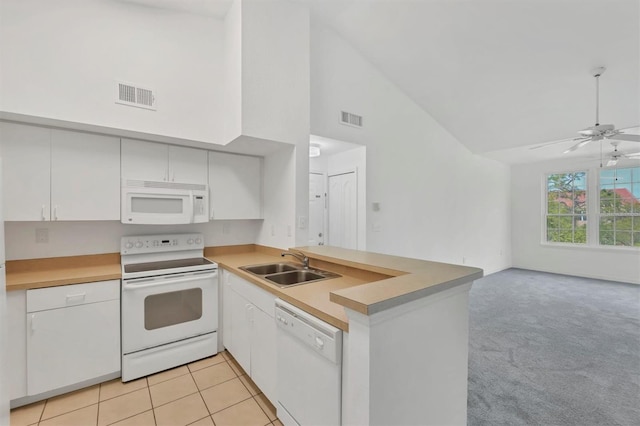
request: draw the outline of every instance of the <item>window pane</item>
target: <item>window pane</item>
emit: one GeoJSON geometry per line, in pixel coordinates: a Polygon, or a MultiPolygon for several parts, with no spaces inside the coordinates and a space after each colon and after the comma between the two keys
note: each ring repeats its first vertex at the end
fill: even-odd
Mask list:
{"type": "Polygon", "coordinates": [[[557,201],[549,200],[548,204],[547,211],[549,214],[556,214],[560,213],[560,205],[557,201]]]}
{"type": "Polygon", "coordinates": [[[616,231],[615,234],[615,245],[627,246],[631,246],[632,244],[632,234],[631,232],[621,231],[616,231]]]}
{"type": "Polygon", "coordinates": [[[574,212],[577,213],[586,213],[587,208],[586,203],[586,192],[582,190],[575,192],[573,201],[574,203],[574,212]]]}
{"type": "Polygon", "coordinates": [[[631,231],[632,229],[632,224],[633,218],[630,216],[624,216],[620,217],[616,217],[615,220],[615,227],[616,231],[623,231],[621,230],[631,231]]]}
{"type": "Polygon", "coordinates": [[[633,232],[633,245],[637,247],[640,247],[640,232],[633,232]]]}
{"type": "Polygon", "coordinates": [[[574,172],[570,173],[552,174],[547,176],[547,215],[546,219],[547,233],[547,241],[551,242],[572,243],[586,243],[587,184],[587,177],[586,172],[574,172]]]}
{"type": "Polygon", "coordinates": [[[599,240],[601,245],[613,245],[614,243],[614,236],[613,231],[601,231],[599,240]]]}
{"type": "Polygon", "coordinates": [[[635,231],[640,232],[640,217],[636,216],[635,218],[634,216],[632,222],[633,224],[632,228],[634,232],[635,231]]]}

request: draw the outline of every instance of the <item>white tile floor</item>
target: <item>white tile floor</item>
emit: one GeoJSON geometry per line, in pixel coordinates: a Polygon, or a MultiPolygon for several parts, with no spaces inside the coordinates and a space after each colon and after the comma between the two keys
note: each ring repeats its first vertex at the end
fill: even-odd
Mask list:
{"type": "Polygon", "coordinates": [[[10,420],[12,426],[25,426],[34,425],[51,426],[58,425],[63,426],[146,425],[169,426],[192,425],[196,426],[253,425],[264,426],[269,425],[282,426],[276,415],[276,410],[231,356],[226,351],[211,357],[124,384],[118,379],[107,382],[12,410],[10,420]]]}

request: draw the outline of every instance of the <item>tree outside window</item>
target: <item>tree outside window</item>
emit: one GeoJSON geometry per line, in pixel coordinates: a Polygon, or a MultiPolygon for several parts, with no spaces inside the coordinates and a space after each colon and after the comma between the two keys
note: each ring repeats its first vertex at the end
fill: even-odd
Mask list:
{"type": "Polygon", "coordinates": [[[547,176],[547,200],[546,223],[546,238],[547,242],[563,243],[586,244],[587,240],[587,193],[586,172],[581,171],[567,173],[551,174],[547,176]]]}

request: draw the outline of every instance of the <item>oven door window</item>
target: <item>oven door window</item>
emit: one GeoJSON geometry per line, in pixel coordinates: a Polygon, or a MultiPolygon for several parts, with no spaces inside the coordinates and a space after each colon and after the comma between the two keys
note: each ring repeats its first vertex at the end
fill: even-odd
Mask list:
{"type": "Polygon", "coordinates": [[[133,196],[131,198],[131,213],[138,213],[169,214],[183,214],[185,200],[181,197],[165,197],[167,198],[157,197],[133,196]]]}
{"type": "Polygon", "coordinates": [[[147,296],[144,301],[144,324],[146,330],[152,330],[197,320],[202,317],[202,288],[193,288],[172,292],[163,293],[147,296]]]}

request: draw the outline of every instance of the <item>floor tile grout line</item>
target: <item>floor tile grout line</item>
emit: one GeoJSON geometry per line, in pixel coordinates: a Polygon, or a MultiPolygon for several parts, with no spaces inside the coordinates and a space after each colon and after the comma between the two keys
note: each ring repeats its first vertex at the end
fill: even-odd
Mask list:
{"type": "Polygon", "coordinates": [[[64,415],[72,413],[80,410],[85,409],[94,405],[98,405],[100,403],[93,403],[88,405],[73,409],[56,415],[45,419],[40,418],[40,420],[39,421],[33,424],[38,424],[42,422],[48,421],[52,419],[60,417],[64,415]]]}
{"type": "MultiPolygon", "coordinates": [[[[259,394],[253,396],[254,399],[258,405],[267,417],[270,423],[274,422],[273,421],[270,416],[258,401],[257,398],[258,395],[261,395],[259,394]]],[[[277,418],[277,415],[276,416],[277,418]]]]}
{"type": "Polygon", "coordinates": [[[150,405],[151,403],[151,412],[153,417],[154,423],[154,425],[157,425],[157,421],[154,408],[153,400],[150,389],[151,387],[149,384],[147,377],[145,377],[145,381],[147,390],[149,395],[150,405]]]}
{"type": "Polygon", "coordinates": [[[181,396],[175,399],[164,403],[157,406],[153,406],[153,399],[151,403],[152,405],[152,409],[158,408],[162,407],[171,403],[182,399],[193,395],[200,392],[197,390],[194,392],[192,392],[186,395],[181,396]]]}

